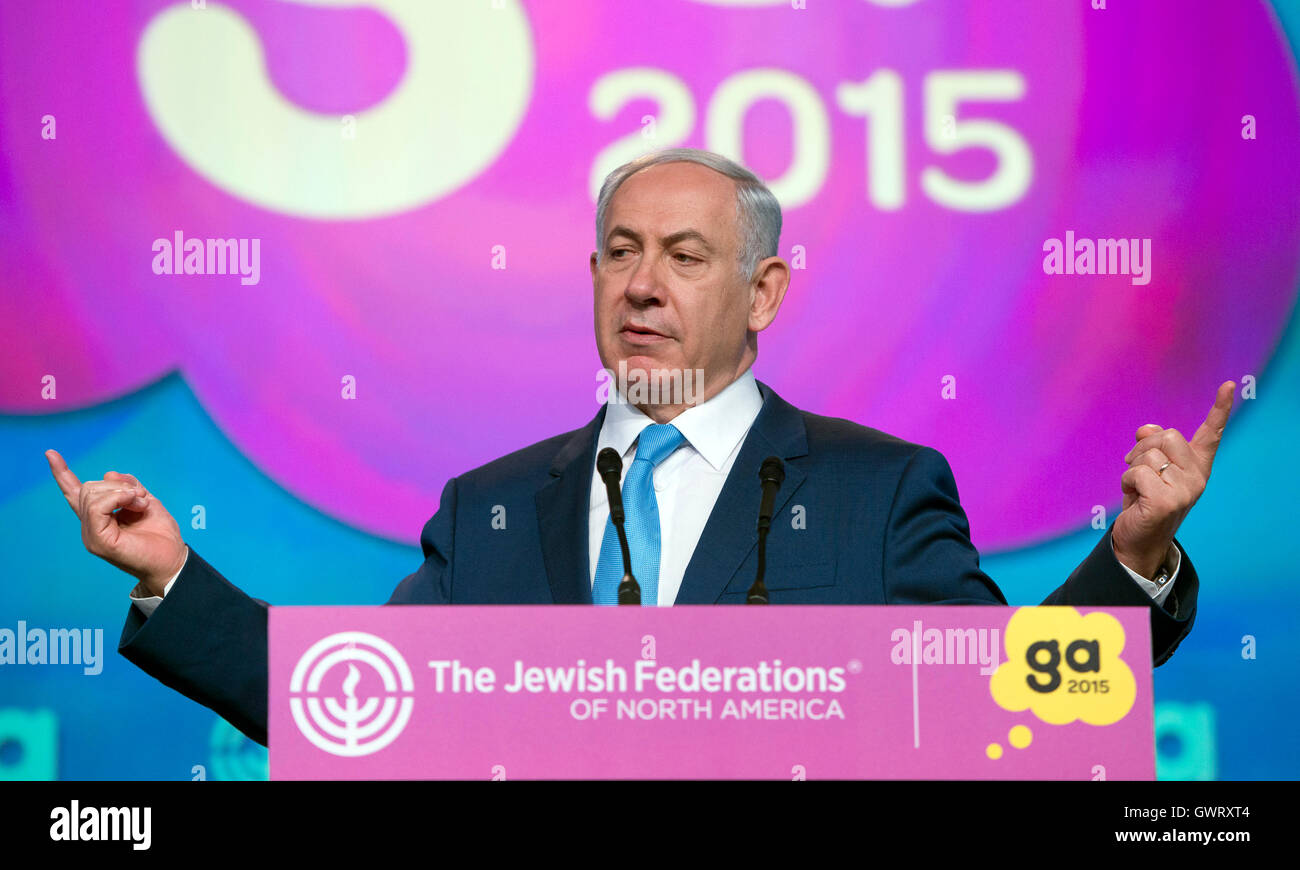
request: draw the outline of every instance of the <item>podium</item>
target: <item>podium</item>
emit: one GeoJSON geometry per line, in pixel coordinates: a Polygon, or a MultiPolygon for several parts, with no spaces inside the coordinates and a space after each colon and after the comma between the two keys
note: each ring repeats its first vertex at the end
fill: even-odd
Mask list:
{"type": "Polygon", "coordinates": [[[397,607],[276,607],[269,610],[269,755],[271,779],[1154,779],[1154,745],[1149,618],[1146,608],[947,606],[592,607],[588,606],[405,606],[397,607]]]}

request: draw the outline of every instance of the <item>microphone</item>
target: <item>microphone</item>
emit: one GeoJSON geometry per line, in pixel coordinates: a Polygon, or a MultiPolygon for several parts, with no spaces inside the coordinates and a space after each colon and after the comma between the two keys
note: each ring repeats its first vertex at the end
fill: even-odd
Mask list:
{"type": "Polygon", "coordinates": [[[758,540],[758,558],[756,578],[747,595],[747,604],[769,605],[768,592],[764,582],[766,549],[766,541],[774,510],[775,496],[785,478],[784,468],[780,459],[774,456],[770,456],[763,461],[759,472],[762,494],[757,524],[758,540]]]}
{"type": "Polygon", "coordinates": [[[600,451],[597,458],[597,470],[606,487],[611,520],[616,530],[621,552],[624,574],[617,591],[618,605],[641,605],[641,590],[632,572],[629,549],[624,528],[624,511],[621,498],[620,483],[622,464],[621,458],[617,451],[607,447],[600,451]]]}

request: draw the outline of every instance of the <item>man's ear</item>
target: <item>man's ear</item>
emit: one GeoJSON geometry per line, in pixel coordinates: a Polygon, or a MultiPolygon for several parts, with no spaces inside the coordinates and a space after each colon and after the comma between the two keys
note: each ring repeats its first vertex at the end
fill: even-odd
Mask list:
{"type": "Polygon", "coordinates": [[[590,268],[593,285],[594,288],[596,277],[596,272],[598,265],[598,253],[593,251],[590,257],[590,268]]]}
{"type": "Polygon", "coordinates": [[[781,257],[770,257],[761,261],[757,268],[755,277],[751,285],[751,298],[748,325],[750,331],[759,332],[767,328],[774,320],[782,303],[790,281],[790,267],[781,257]]]}

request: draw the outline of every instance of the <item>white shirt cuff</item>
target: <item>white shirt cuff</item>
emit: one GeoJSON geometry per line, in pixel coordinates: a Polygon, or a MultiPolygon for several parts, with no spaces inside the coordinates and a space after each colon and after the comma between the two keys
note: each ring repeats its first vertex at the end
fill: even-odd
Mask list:
{"type": "Polygon", "coordinates": [[[188,549],[180,570],[176,572],[164,587],[163,596],[151,596],[142,584],[138,583],[129,596],[136,607],[147,617],[151,616],[163,599],[170,591],[188,561],[188,549]]]}
{"type": "MultiPolygon", "coordinates": [[[[1178,572],[1181,566],[1181,552],[1176,544],[1171,544],[1172,555],[1167,554],[1165,564],[1171,567],[1168,581],[1161,586],[1135,572],[1116,558],[1116,560],[1141,588],[1158,604],[1163,605],[1176,583],[1178,572]]],[[[1112,554],[1114,554],[1113,543],[1112,541],[1112,554]]]]}

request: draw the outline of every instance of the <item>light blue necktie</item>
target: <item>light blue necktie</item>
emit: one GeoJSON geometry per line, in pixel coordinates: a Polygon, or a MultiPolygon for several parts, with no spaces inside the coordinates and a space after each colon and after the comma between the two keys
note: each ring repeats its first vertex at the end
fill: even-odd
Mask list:
{"type": "MultiPolygon", "coordinates": [[[[672,424],[652,424],[641,430],[634,459],[625,477],[621,490],[625,516],[624,528],[628,542],[632,571],[640,586],[642,606],[657,606],[661,542],[660,521],[653,480],[653,468],[680,446],[685,436],[672,424]]],[[[614,605],[618,603],[617,590],[623,576],[621,551],[613,521],[607,517],[592,591],[593,603],[597,605],[614,605]]]]}

